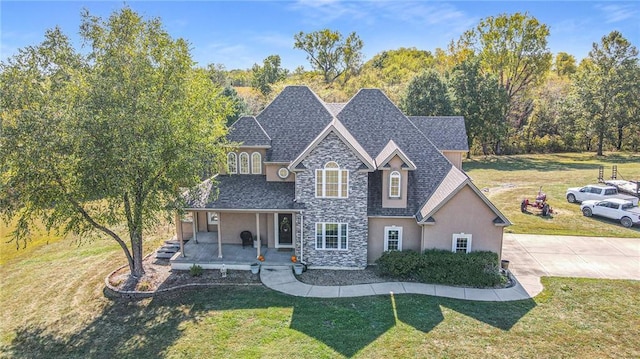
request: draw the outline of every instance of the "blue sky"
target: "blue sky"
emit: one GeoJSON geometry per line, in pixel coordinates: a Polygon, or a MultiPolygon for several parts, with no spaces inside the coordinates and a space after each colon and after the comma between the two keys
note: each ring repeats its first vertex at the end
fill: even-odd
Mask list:
{"type": "MultiPolygon", "coordinates": [[[[248,68],[272,54],[280,55],[284,67],[294,69],[301,65],[308,69],[309,65],[302,51],[293,49],[293,36],[300,31],[309,32],[327,28],[339,31],[346,35],[354,30],[364,42],[365,61],[383,50],[410,47],[432,51],[439,47],[444,49],[452,39],[456,39],[466,30],[476,25],[480,19],[504,13],[527,12],[550,27],[549,48],[553,53],[563,51],[573,54],[579,60],[587,56],[592,44],[613,30],[618,30],[637,47],[640,47],[640,1],[460,1],[369,1],[301,0],[297,1],[127,1],[127,5],[147,18],[159,17],[172,37],[183,37],[191,44],[193,57],[201,66],[211,63],[222,63],[227,69],[248,68]]],[[[45,30],[58,25],[70,37],[76,48],[80,48],[81,40],[78,35],[81,9],[86,8],[93,15],[107,17],[115,10],[123,7],[124,1],[2,1],[0,5],[1,34],[0,39],[0,59],[4,60],[17,52],[18,48],[41,43],[45,30]]]]}

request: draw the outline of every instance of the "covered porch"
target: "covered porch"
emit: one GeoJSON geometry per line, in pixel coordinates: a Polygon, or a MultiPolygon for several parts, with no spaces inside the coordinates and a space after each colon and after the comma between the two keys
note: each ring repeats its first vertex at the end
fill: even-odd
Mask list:
{"type": "Polygon", "coordinates": [[[181,270],[189,270],[195,263],[205,269],[221,269],[223,266],[228,269],[243,270],[249,270],[251,264],[258,262],[257,256],[261,255],[265,258],[261,263],[262,267],[277,266],[292,266],[291,257],[294,253],[293,249],[283,248],[269,248],[264,245],[259,248],[259,254],[258,249],[251,246],[244,247],[240,244],[230,244],[222,243],[217,240],[217,234],[209,232],[201,232],[197,234],[198,241],[190,239],[183,245],[183,249],[175,254],[170,260],[172,269],[181,270]]]}

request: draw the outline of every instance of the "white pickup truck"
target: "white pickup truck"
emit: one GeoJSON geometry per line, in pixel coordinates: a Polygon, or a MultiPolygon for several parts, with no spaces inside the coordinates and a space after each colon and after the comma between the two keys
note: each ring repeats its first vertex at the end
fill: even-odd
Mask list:
{"type": "Polygon", "coordinates": [[[589,186],[569,188],[566,193],[566,198],[569,203],[582,202],[588,200],[604,200],[614,198],[622,199],[630,202],[635,205],[638,205],[638,198],[633,196],[623,194],[619,194],[617,188],[612,186],[594,185],[587,185],[589,186]]]}
{"type": "Polygon", "coordinates": [[[618,220],[623,226],[628,228],[636,224],[640,224],[640,208],[627,201],[621,199],[613,198],[601,201],[591,200],[583,201],[580,207],[584,216],[589,217],[593,215],[618,220]]]}

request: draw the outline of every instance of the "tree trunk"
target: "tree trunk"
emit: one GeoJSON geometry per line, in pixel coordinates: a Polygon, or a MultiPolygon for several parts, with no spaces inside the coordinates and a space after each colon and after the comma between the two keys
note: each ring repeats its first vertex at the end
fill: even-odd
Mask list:
{"type": "Polygon", "coordinates": [[[143,266],[142,257],[143,253],[142,236],[143,223],[142,208],[143,202],[142,197],[139,193],[134,196],[135,199],[132,208],[128,194],[124,194],[124,204],[131,245],[132,262],[130,260],[130,271],[132,276],[136,278],[141,278],[145,272],[143,266]]]}
{"type": "Polygon", "coordinates": [[[141,231],[137,230],[135,235],[132,235],[131,239],[131,243],[133,260],[133,266],[130,270],[132,275],[137,278],[141,278],[145,273],[143,266],[143,256],[142,235],[141,231]]]}
{"type": "Polygon", "coordinates": [[[597,156],[603,156],[603,147],[604,135],[605,134],[601,133],[598,136],[597,156]]]}
{"type": "Polygon", "coordinates": [[[617,129],[617,139],[616,148],[619,152],[620,151],[622,147],[623,137],[623,130],[624,126],[622,124],[618,124],[617,129]]]}

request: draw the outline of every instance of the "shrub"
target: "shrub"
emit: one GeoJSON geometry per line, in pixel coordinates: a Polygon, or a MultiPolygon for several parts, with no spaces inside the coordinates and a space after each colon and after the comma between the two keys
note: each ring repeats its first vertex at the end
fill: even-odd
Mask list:
{"type": "Polygon", "coordinates": [[[384,253],[376,262],[378,265],[377,269],[380,275],[398,278],[410,278],[416,271],[420,256],[419,252],[411,251],[406,251],[402,252],[398,251],[389,251],[384,253]]]}
{"type": "Polygon", "coordinates": [[[190,275],[193,277],[198,277],[202,275],[203,273],[203,268],[200,266],[195,264],[190,267],[190,275]]]}
{"type": "Polygon", "coordinates": [[[437,250],[433,249],[425,251],[421,254],[412,251],[400,252],[385,252],[377,261],[379,274],[399,279],[415,280],[419,282],[478,287],[492,287],[505,282],[505,278],[500,273],[497,253],[482,251],[467,253],[456,253],[444,250],[437,250]]]}
{"type": "Polygon", "coordinates": [[[138,292],[139,291],[147,291],[151,289],[151,283],[143,280],[138,283],[136,288],[138,292]]]}

